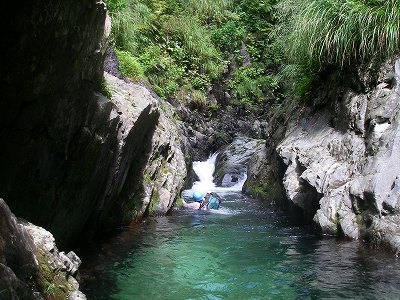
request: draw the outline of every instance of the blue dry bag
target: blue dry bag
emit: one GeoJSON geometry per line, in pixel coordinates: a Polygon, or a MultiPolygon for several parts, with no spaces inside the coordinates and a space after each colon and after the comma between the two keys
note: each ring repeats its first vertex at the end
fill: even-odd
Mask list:
{"type": "Polygon", "coordinates": [[[211,195],[208,201],[207,208],[208,209],[219,209],[219,200],[215,197],[211,195]]]}

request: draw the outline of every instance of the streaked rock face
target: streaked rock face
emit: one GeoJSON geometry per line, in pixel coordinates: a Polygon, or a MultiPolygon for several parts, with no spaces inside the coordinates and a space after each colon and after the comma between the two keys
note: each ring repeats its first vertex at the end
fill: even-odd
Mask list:
{"type": "MultiPolygon", "coordinates": [[[[112,92],[112,102],[119,107],[121,116],[126,116],[128,122],[132,122],[132,118],[139,107],[151,107],[151,110],[156,112],[157,116],[150,125],[150,127],[146,132],[145,127],[138,127],[134,129],[133,140],[144,133],[143,141],[129,141],[131,145],[137,148],[135,158],[130,162],[131,166],[124,180],[125,184],[120,192],[119,199],[113,207],[113,214],[112,219],[125,223],[140,220],[143,216],[165,214],[170,210],[176,199],[180,194],[187,173],[184,155],[181,149],[183,141],[183,134],[173,117],[173,109],[171,105],[161,100],[145,86],[134,83],[128,83],[108,74],[104,74],[112,92]]],[[[150,117],[138,114],[138,120],[148,122],[150,117]]],[[[128,145],[128,141],[121,144],[128,145]]],[[[132,125],[135,127],[137,122],[132,125]]]]}
{"type": "Polygon", "coordinates": [[[362,94],[348,90],[328,108],[300,120],[297,124],[293,123],[289,128],[284,139],[277,147],[277,151],[287,168],[283,178],[283,183],[287,197],[291,204],[301,209],[306,222],[314,222],[324,234],[340,234],[355,239],[362,237],[369,239],[376,244],[384,244],[399,250],[400,229],[394,220],[398,217],[400,210],[399,184],[400,172],[400,115],[400,60],[382,66],[376,86],[362,94]]]}
{"type": "Polygon", "coordinates": [[[144,215],[164,213],[170,209],[180,191],[186,171],[183,154],[180,149],[181,137],[178,129],[172,125],[172,113],[167,114],[161,108],[161,101],[147,87],[127,83],[108,76],[108,81],[114,92],[111,100],[102,95],[103,64],[110,24],[106,17],[106,10],[103,2],[94,0],[74,1],[46,1],[42,0],[21,7],[17,3],[8,5],[6,13],[15,18],[4,29],[7,42],[3,79],[8,83],[2,91],[0,110],[0,195],[4,197],[12,210],[16,215],[50,231],[61,248],[94,235],[97,231],[139,219],[144,215]]]}

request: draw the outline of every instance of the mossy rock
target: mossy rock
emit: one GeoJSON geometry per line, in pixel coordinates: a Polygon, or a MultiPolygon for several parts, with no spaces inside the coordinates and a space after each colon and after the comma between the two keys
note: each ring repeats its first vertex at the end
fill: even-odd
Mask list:
{"type": "Polygon", "coordinates": [[[49,259],[48,255],[40,250],[37,250],[35,254],[39,264],[39,268],[36,277],[36,281],[35,285],[45,300],[57,300],[68,299],[70,292],[74,290],[70,284],[67,279],[67,274],[59,269],[54,270],[49,264],[49,259]]]}
{"type": "Polygon", "coordinates": [[[250,195],[256,198],[263,199],[272,202],[278,203],[283,202],[285,198],[284,193],[280,184],[276,179],[269,177],[270,178],[261,179],[249,182],[247,184],[245,188],[245,193],[250,195]]]}

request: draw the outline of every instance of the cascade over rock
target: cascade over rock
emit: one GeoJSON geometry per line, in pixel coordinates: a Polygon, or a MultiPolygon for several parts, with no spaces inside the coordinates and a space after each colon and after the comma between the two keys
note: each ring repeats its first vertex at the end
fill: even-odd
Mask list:
{"type": "Polygon", "coordinates": [[[363,88],[356,88],[349,86],[334,86],[331,81],[320,88],[319,97],[324,98],[325,107],[314,113],[307,113],[293,121],[288,127],[285,136],[275,149],[282,163],[277,171],[282,177],[284,190],[290,206],[297,209],[306,223],[313,223],[322,233],[343,236],[355,239],[362,238],[377,246],[382,244],[400,252],[400,230],[398,226],[400,207],[399,187],[400,167],[400,125],[400,60],[383,64],[375,80],[368,79],[367,74],[360,71],[358,80],[363,88]]]}
{"type": "Polygon", "coordinates": [[[247,169],[247,165],[252,155],[257,151],[265,148],[265,141],[243,137],[240,137],[235,139],[232,143],[222,149],[217,156],[215,164],[214,181],[217,186],[226,187],[234,186],[239,181],[245,179],[247,169]]]}

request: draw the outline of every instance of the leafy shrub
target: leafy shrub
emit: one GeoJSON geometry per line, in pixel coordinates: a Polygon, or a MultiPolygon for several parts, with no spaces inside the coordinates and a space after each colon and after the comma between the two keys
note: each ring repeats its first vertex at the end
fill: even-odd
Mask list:
{"type": "Polygon", "coordinates": [[[186,4],[189,15],[196,15],[200,17],[203,22],[207,24],[212,23],[219,23],[229,14],[229,10],[233,7],[233,0],[188,0],[186,4]]]}
{"type": "Polygon", "coordinates": [[[220,49],[227,52],[232,52],[240,47],[240,45],[244,38],[245,34],[245,29],[242,23],[238,20],[239,16],[232,14],[226,21],[221,24],[212,26],[211,29],[213,43],[220,49]]]}
{"type": "MultiPolygon", "coordinates": [[[[234,97],[240,98],[243,103],[247,102],[256,105],[264,100],[263,93],[274,85],[269,69],[273,59],[266,60],[269,41],[267,36],[270,31],[273,12],[271,3],[275,0],[110,0],[106,0],[112,21],[111,41],[120,61],[121,73],[132,78],[146,76],[156,91],[162,98],[174,100],[184,95],[190,96],[181,98],[183,101],[198,102],[202,108],[206,98],[206,94],[213,81],[221,77],[226,71],[233,51],[239,53],[239,49],[245,41],[251,57],[251,64],[245,68],[235,72],[229,86],[234,97]]],[[[237,55],[239,64],[241,56],[237,55]]]]}
{"type": "Polygon", "coordinates": [[[143,68],[138,59],[132,56],[129,52],[125,51],[115,50],[116,54],[119,61],[119,68],[122,74],[123,75],[132,79],[137,79],[143,76],[143,68]]]}
{"type": "Polygon", "coordinates": [[[268,90],[271,91],[275,91],[278,87],[278,83],[275,76],[271,75],[264,74],[263,68],[254,66],[249,67],[242,67],[238,69],[232,74],[232,78],[228,81],[228,86],[231,90],[232,95],[241,103],[249,105],[251,107],[256,107],[263,102],[265,97],[264,92],[268,90]]]}

